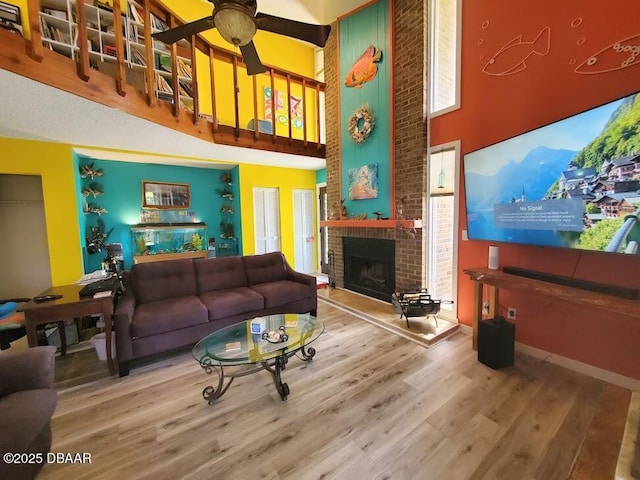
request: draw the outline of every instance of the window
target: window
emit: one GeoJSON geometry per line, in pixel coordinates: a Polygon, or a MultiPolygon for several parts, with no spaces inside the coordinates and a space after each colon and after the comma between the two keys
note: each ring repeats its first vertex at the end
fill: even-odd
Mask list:
{"type": "MultiPolygon", "coordinates": [[[[429,183],[428,204],[429,228],[427,237],[428,263],[427,281],[428,289],[434,298],[445,300],[455,300],[457,279],[456,272],[456,254],[457,246],[456,242],[457,222],[456,216],[457,206],[457,152],[455,147],[448,146],[435,148],[429,155],[429,183]]],[[[443,317],[451,320],[455,319],[457,312],[455,304],[448,304],[442,303],[441,312],[443,317]]]]}
{"type": "Polygon", "coordinates": [[[441,113],[459,107],[459,78],[460,64],[461,0],[430,0],[430,69],[429,73],[430,97],[430,114],[441,113]]]}

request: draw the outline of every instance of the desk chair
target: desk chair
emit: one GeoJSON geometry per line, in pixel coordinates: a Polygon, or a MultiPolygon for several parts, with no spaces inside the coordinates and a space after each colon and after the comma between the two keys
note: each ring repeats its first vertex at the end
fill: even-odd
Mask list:
{"type": "MultiPolygon", "coordinates": [[[[23,323],[7,322],[5,323],[0,323],[0,350],[5,350],[10,348],[10,343],[26,335],[26,330],[23,323]]],[[[17,298],[13,299],[0,300],[0,320],[7,319],[15,314],[19,303],[25,302],[29,302],[31,298],[17,298]]]]}

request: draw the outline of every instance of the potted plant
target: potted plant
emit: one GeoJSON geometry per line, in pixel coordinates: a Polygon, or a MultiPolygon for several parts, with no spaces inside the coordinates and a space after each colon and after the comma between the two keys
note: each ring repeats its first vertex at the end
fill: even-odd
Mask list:
{"type": "Polygon", "coordinates": [[[105,225],[103,219],[97,219],[97,226],[90,226],[86,238],[87,252],[90,254],[94,254],[102,251],[105,247],[105,243],[109,236],[113,230],[113,227],[107,232],[105,229],[105,225]]]}

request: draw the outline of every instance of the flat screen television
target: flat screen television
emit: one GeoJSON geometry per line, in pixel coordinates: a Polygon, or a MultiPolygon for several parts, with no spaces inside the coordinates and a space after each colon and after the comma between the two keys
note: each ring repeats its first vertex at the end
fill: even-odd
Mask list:
{"type": "Polygon", "coordinates": [[[464,155],[464,177],[468,234],[469,239],[581,249],[640,255],[640,92],[627,96],[464,155]]]}

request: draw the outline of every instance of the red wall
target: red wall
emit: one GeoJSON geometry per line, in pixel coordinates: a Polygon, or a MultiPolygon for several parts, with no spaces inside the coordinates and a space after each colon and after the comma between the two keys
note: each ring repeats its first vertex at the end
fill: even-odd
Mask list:
{"type": "MultiPolygon", "coordinates": [[[[640,63],[619,70],[595,74],[577,74],[575,68],[594,54],[617,41],[640,34],[637,2],[625,0],[540,0],[533,2],[517,2],[512,0],[462,1],[462,54],[461,109],[430,120],[430,145],[436,145],[460,139],[462,156],[466,153],[640,90],[640,63]],[[483,68],[494,54],[509,41],[521,35],[523,43],[532,41],[546,27],[550,28],[550,49],[546,56],[533,55],[526,60],[526,68],[511,75],[496,76],[484,73],[483,68]]],[[[500,296],[501,307],[517,307],[516,341],[640,380],[640,324],[630,318],[551,302],[544,298],[503,290],[500,296]]],[[[500,243],[500,264],[525,268],[566,276],[640,289],[640,257],[552,248],[530,247],[500,243]]],[[[466,268],[486,266],[488,243],[477,241],[459,241],[458,315],[462,323],[471,324],[472,282],[461,271],[466,268]]],[[[463,184],[461,187],[460,230],[466,228],[463,184]]]]}

